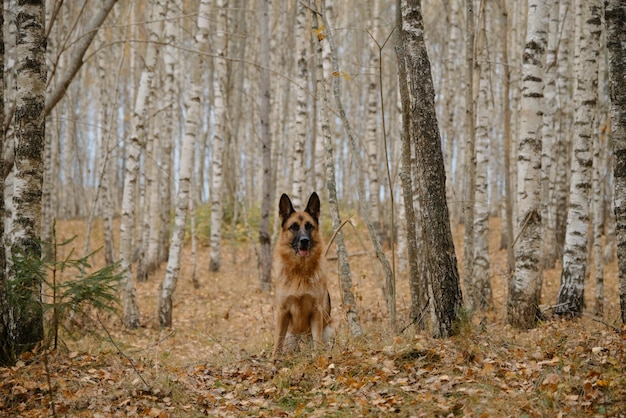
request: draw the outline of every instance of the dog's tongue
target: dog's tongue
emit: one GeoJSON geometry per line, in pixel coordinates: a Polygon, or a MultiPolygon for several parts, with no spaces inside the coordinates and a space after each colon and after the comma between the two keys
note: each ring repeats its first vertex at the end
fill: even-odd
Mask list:
{"type": "Polygon", "coordinates": [[[308,250],[302,249],[298,249],[298,255],[302,257],[304,257],[308,255],[308,250]]]}

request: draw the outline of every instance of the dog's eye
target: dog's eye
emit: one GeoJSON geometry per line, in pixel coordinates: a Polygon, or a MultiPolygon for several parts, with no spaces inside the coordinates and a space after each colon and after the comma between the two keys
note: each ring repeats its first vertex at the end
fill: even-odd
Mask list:
{"type": "Polygon", "coordinates": [[[311,223],[307,222],[305,225],[305,229],[308,231],[312,231],[314,228],[314,227],[311,223]]]}
{"type": "Polygon", "coordinates": [[[289,228],[291,231],[295,231],[294,232],[299,230],[299,225],[297,223],[293,223],[289,228]]]}

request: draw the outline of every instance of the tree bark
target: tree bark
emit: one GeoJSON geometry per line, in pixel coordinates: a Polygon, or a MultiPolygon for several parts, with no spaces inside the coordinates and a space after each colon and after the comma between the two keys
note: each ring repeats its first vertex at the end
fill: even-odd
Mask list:
{"type": "Polygon", "coordinates": [[[269,66],[270,45],[269,26],[269,14],[270,0],[261,0],[259,4],[259,20],[261,28],[261,38],[260,57],[261,65],[259,83],[261,94],[259,106],[260,112],[261,138],[262,180],[261,213],[259,228],[259,262],[260,266],[259,287],[264,291],[270,291],[271,281],[272,249],[271,244],[270,217],[270,209],[272,205],[274,193],[272,181],[272,136],[270,123],[271,107],[271,82],[269,66]]]}
{"type": "Polygon", "coordinates": [[[549,0],[533,0],[529,6],[528,15],[528,29],[525,48],[523,56],[520,137],[518,145],[518,212],[516,232],[518,239],[514,277],[509,284],[507,307],[508,322],[515,327],[525,329],[534,327],[539,316],[539,304],[542,278],[541,262],[542,253],[540,197],[541,175],[541,159],[542,139],[541,135],[543,108],[543,81],[548,22],[550,7],[549,0]]]}
{"type": "MultiPolygon", "coordinates": [[[[11,365],[14,359],[10,336],[10,307],[8,297],[8,292],[6,268],[6,255],[4,243],[0,243],[0,365],[4,366],[11,365]]],[[[4,3],[0,3],[0,74],[4,74],[4,61],[5,57],[4,42],[4,3]]],[[[5,228],[5,213],[4,194],[3,192],[0,201],[0,235],[4,240],[5,228]]],[[[0,115],[4,115],[5,109],[5,86],[4,77],[0,77],[0,115]]],[[[4,150],[5,142],[5,133],[4,124],[0,124],[0,150],[4,150]]],[[[4,152],[0,152],[0,173],[4,173],[4,152]]],[[[5,187],[4,176],[0,174],[0,190],[4,191],[5,187]]]]}
{"type": "Polygon", "coordinates": [[[228,23],[226,13],[226,0],[218,0],[218,6],[217,29],[215,44],[216,51],[215,62],[214,88],[215,130],[213,140],[213,156],[211,169],[212,173],[211,180],[211,221],[210,244],[210,258],[209,271],[216,272],[220,270],[221,264],[221,246],[223,214],[223,181],[224,145],[227,134],[227,108],[228,104],[226,98],[228,71],[226,60],[226,55],[228,23]]]}
{"type": "Polygon", "coordinates": [[[308,64],[307,60],[308,54],[308,41],[307,18],[309,9],[302,0],[297,3],[297,10],[295,34],[296,38],[296,80],[297,84],[296,99],[296,115],[295,126],[296,130],[292,145],[291,193],[291,198],[295,207],[304,207],[303,203],[303,191],[306,173],[305,148],[307,137],[307,132],[309,83],[308,64]]]}
{"type": "Polygon", "coordinates": [[[621,0],[606,0],[605,5],[605,20],[606,24],[610,85],[612,133],[612,140],[614,152],[614,207],[616,219],[616,239],[617,243],[619,294],[621,318],[622,323],[626,324],[626,81],[623,76],[626,72],[626,3],[621,0]]]}
{"type": "MultiPolygon", "coordinates": [[[[45,1],[34,1],[27,2],[17,2],[13,11],[17,27],[16,97],[15,124],[15,173],[13,193],[13,207],[11,256],[25,259],[41,259],[42,251],[40,239],[41,227],[40,221],[42,204],[43,158],[45,139],[45,90],[47,74],[45,60],[46,41],[45,32],[45,1]]],[[[9,280],[20,283],[14,289],[18,294],[16,303],[11,306],[12,310],[10,330],[14,353],[18,355],[30,349],[43,339],[42,280],[42,275],[31,272],[16,272],[14,263],[9,269],[9,280]]]]}
{"type": "MultiPolygon", "coordinates": [[[[472,310],[486,310],[492,303],[492,293],[490,281],[489,232],[489,202],[488,177],[490,153],[490,142],[489,127],[492,115],[490,110],[489,89],[491,74],[491,68],[489,61],[487,38],[488,30],[487,26],[491,21],[488,7],[482,2],[482,9],[479,15],[483,17],[477,39],[476,57],[479,61],[476,65],[478,72],[478,77],[477,120],[475,134],[475,185],[473,204],[474,237],[473,241],[471,288],[466,290],[466,305],[472,310]]],[[[490,199],[496,199],[493,194],[490,199]]]]}
{"type": "MultiPolygon", "coordinates": [[[[162,19],[150,24],[150,37],[152,42],[148,43],[145,59],[145,68],[141,73],[132,120],[131,134],[129,140],[129,147],[124,178],[121,216],[120,237],[120,265],[123,272],[122,281],[123,321],[128,328],[136,328],[140,325],[139,320],[139,313],[135,297],[135,289],[131,266],[133,254],[133,240],[135,225],[135,219],[136,187],[139,174],[140,156],[145,147],[147,118],[146,113],[151,95],[152,84],[158,53],[156,42],[160,33],[162,33],[162,19]]],[[[162,0],[153,6],[161,9],[164,7],[162,0]]],[[[159,11],[156,15],[162,15],[159,11]]]]}
{"type": "Polygon", "coordinates": [[[398,60],[403,110],[403,117],[409,120],[403,124],[409,129],[402,135],[412,142],[417,159],[418,200],[421,208],[421,226],[425,243],[425,275],[429,290],[432,324],[432,336],[437,337],[448,337],[454,333],[453,324],[462,305],[460,282],[445,193],[445,174],[440,136],[437,123],[434,100],[435,95],[430,66],[425,44],[421,4],[420,0],[399,0],[397,6],[398,43],[396,49],[398,60]]]}
{"type": "Polygon", "coordinates": [[[475,152],[476,132],[474,88],[474,61],[475,37],[474,0],[465,0],[466,12],[466,33],[467,31],[465,54],[466,65],[465,72],[465,100],[466,104],[465,115],[465,134],[466,138],[465,153],[464,216],[465,231],[464,240],[464,256],[463,260],[464,270],[464,280],[466,292],[466,302],[470,309],[474,309],[474,242],[475,238],[474,231],[474,224],[476,184],[476,157],[475,152]]]}
{"type": "Polygon", "coordinates": [[[573,147],[573,153],[571,163],[571,173],[570,194],[560,288],[555,312],[560,315],[580,317],[585,306],[584,295],[585,287],[584,283],[587,276],[589,231],[590,216],[589,205],[592,176],[592,148],[594,135],[594,124],[597,101],[598,75],[598,56],[600,48],[601,22],[601,6],[598,0],[579,0],[577,13],[581,14],[579,19],[581,36],[577,37],[580,41],[577,68],[577,83],[575,93],[575,113],[573,147]]]}

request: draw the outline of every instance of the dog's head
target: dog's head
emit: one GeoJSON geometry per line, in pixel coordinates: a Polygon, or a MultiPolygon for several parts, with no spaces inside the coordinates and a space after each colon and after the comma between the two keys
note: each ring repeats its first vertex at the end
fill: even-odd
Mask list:
{"type": "Polygon", "coordinates": [[[279,204],[279,212],[283,234],[291,234],[291,245],[297,256],[304,257],[308,256],[312,248],[317,243],[316,236],[319,224],[320,202],[318,195],[313,191],[308,201],[306,208],[303,212],[296,212],[289,197],[285,193],[281,196],[279,204]]]}

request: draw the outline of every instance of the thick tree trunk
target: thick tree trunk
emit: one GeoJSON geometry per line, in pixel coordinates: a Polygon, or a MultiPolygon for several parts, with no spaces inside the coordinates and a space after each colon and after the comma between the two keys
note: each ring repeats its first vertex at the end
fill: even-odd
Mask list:
{"type": "MultiPolygon", "coordinates": [[[[13,214],[11,236],[11,256],[26,259],[40,259],[42,255],[40,236],[41,201],[44,163],[43,158],[45,139],[45,89],[47,77],[45,59],[46,42],[44,16],[44,0],[39,1],[19,2],[13,8],[17,28],[16,96],[15,125],[15,174],[13,192],[13,214]]],[[[14,287],[17,302],[11,306],[11,314],[10,335],[14,353],[19,354],[30,349],[44,338],[42,303],[42,275],[16,271],[16,263],[10,269],[10,281],[19,281],[19,285],[14,287]]]]}
{"type": "Polygon", "coordinates": [[[541,218],[540,212],[541,160],[542,139],[541,135],[543,108],[543,81],[548,22],[550,7],[549,0],[533,0],[529,6],[528,15],[528,28],[522,73],[522,93],[520,134],[518,158],[518,214],[516,232],[518,239],[516,250],[515,274],[509,285],[509,292],[507,304],[508,322],[516,327],[525,329],[534,327],[538,318],[542,271],[540,263],[542,259],[541,218]]]}
{"type": "Polygon", "coordinates": [[[618,264],[620,309],[622,322],[626,325],[626,81],[623,76],[626,72],[626,2],[619,0],[607,0],[605,4],[605,18],[607,34],[607,47],[609,59],[610,89],[611,102],[612,138],[615,159],[614,164],[614,175],[615,179],[614,192],[614,201],[616,220],[616,233],[618,264]]]}
{"type": "Polygon", "coordinates": [[[425,251],[425,274],[429,290],[432,324],[432,334],[436,337],[448,337],[454,333],[453,324],[462,305],[462,300],[457,263],[447,207],[445,188],[445,174],[441,144],[435,111],[434,99],[435,95],[430,66],[424,39],[422,8],[419,0],[399,0],[398,5],[398,44],[396,50],[398,59],[403,109],[403,118],[409,119],[403,125],[409,129],[402,135],[412,143],[417,157],[418,194],[425,251]]]}
{"type": "Polygon", "coordinates": [[[562,268],[561,283],[555,312],[562,315],[580,317],[585,305],[584,297],[585,281],[587,276],[589,228],[590,213],[589,208],[589,195],[592,179],[592,148],[594,135],[594,122],[597,102],[598,74],[598,56],[600,48],[601,22],[601,6],[599,0],[579,0],[577,11],[580,15],[580,35],[576,38],[580,40],[577,67],[577,83],[575,93],[575,116],[569,205],[562,268]]]}

